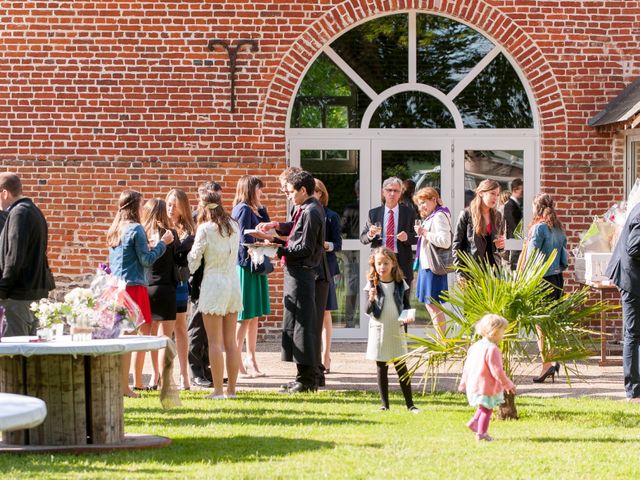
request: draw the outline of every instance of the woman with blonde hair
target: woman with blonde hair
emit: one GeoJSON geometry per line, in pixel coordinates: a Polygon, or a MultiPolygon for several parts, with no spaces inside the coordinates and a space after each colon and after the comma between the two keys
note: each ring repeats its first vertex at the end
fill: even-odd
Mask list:
{"type": "Polygon", "coordinates": [[[250,235],[245,230],[255,230],[258,224],[271,221],[266,209],[262,204],[262,191],[264,184],[260,178],[250,175],[243,175],[238,182],[231,217],[238,222],[240,230],[240,244],[237,256],[237,268],[242,294],[242,308],[238,315],[236,336],[237,346],[241,357],[242,348],[246,337],[247,355],[244,360],[240,359],[239,369],[242,374],[254,377],[264,376],[257,365],[256,350],[259,321],[259,317],[270,314],[269,285],[267,275],[252,272],[251,261],[246,244],[254,243],[256,238],[269,238],[258,231],[250,235]]]}
{"type": "Polygon", "coordinates": [[[187,312],[189,300],[189,289],[188,282],[190,273],[187,262],[187,255],[192,247],[196,228],[192,216],[187,194],[182,190],[174,188],[167,193],[166,201],[167,214],[173,227],[177,233],[175,252],[177,276],[176,297],[176,306],[177,310],[174,334],[176,343],[177,354],[180,366],[181,386],[183,390],[190,390],[188,359],[188,353],[189,343],[187,329],[187,312]]]}
{"type": "MultiPolygon", "coordinates": [[[[529,226],[527,240],[527,257],[536,250],[542,252],[547,260],[554,250],[556,254],[554,261],[542,278],[554,287],[549,297],[551,301],[560,299],[563,293],[563,271],[568,267],[567,244],[567,239],[561,224],[556,214],[552,197],[547,194],[538,194],[534,199],[532,204],[533,218],[529,226]]],[[[542,383],[550,376],[553,382],[560,367],[559,363],[552,364],[545,359],[544,337],[538,327],[538,346],[543,361],[540,375],[533,379],[533,383],[542,383]]]]}
{"type": "Polygon", "coordinates": [[[209,356],[213,376],[214,390],[208,398],[215,399],[235,398],[239,361],[236,340],[236,327],[237,313],[242,310],[242,302],[240,284],[236,268],[236,264],[239,245],[239,226],[224,209],[218,192],[202,190],[199,193],[199,200],[197,220],[198,225],[193,246],[188,255],[189,270],[194,274],[204,257],[204,271],[197,308],[202,314],[208,340],[209,356]],[[225,364],[228,376],[227,395],[223,391],[223,376],[225,364]]]}
{"type": "MultiPolygon", "coordinates": [[[[113,275],[122,279],[126,282],[126,291],[139,306],[144,318],[144,323],[140,328],[140,332],[144,335],[149,334],[151,323],[151,314],[145,269],[149,267],[164,253],[166,249],[173,241],[173,235],[170,230],[165,231],[155,246],[149,250],[147,235],[140,222],[142,203],[142,196],[138,191],[126,190],[121,193],[118,204],[118,210],[111,226],[107,234],[107,243],[109,247],[109,264],[113,275]]],[[[130,355],[125,353],[122,362],[122,387],[123,395],[130,397],[139,396],[129,388],[129,377],[130,355]]]]}
{"type": "Polygon", "coordinates": [[[447,274],[440,275],[433,273],[428,254],[429,244],[442,248],[451,248],[452,232],[450,213],[449,209],[444,207],[441,199],[436,189],[431,187],[426,187],[419,190],[413,198],[413,202],[417,205],[422,219],[415,228],[418,239],[417,253],[419,266],[416,291],[416,295],[420,302],[424,304],[431,318],[437,332],[442,336],[446,334],[444,315],[439,306],[442,302],[440,294],[448,290],[447,274]]]}
{"type": "Polygon", "coordinates": [[[497,205],[500,193],[500,186],[494,179],[484,179],[475,190],[475,196],[471,202],[469,207],[462,211],[458,219],[453,241],[453,248],[454,264],[459,267],[463,262],[460,253],[464,252],[479,261],[484,261],[493,267],[501,266],[499,251],[504,249],[505,243],[505,237],[503,217],[497,209],[497,205]]]}

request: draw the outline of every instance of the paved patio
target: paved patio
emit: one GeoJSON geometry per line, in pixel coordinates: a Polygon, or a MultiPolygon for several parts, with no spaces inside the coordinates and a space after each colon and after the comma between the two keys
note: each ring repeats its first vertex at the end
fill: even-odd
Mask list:
{"type": "MultiPolygon", "coordinates": [[[[578,373],[570,373],[570,386],[562,369],[555,383],[533,384],[530,378],[538,374],[538,366],[520,366],[516,380],[519,395],[546,397],[584,397],[624,399],[622,366],[599,367],[596,356],[578,365],[578,373]]],[[[335,342],[333,346],[331,369],[331,373],[326,376],[326,390],[376,390],[376,377],[375,362],[365,360],[366,343],[335,342]]],[[[278,390],[282,384],[291,381],[296,373],[294,364],[280,361],[279,344],[263,343],[258,345],[258,362],[261,369],[267,376],[259,378],[240,377],[238,381],[238,390],[278,390]]],[[[440,372],[437,390],[452,391],[456,389],[460,369],[460,365],[454,365],[449,370],[444,369],[440,372]]],[[[390,388],[400,389],[393,375],[390,371],[390,388]]],[[[414,389],[421,388],[414,379],[414,389]]],[[[145,365],[145,373],[150,372],[149,365],[145,365]]],[[[176,368],[175,380],[180,377],[176,368]]],[[[149,375],[145,375],[145,381],[149,380],[149,375]]]]}

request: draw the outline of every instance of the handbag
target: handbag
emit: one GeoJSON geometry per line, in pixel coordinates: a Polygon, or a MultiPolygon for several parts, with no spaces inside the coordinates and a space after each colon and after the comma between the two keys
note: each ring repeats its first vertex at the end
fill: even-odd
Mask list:
{"type": "Polygon", "coordinates": [[[257,274],[263,275],[267,275],[274,271],[274,267],[271,261],[268,256],[263,256],[263,261],[257,264],[250,260],[250,269],[252,273],[257,274]]]}
{"type": "Polygon", "coordinates": [[[450,246],[447,248],[436,247],[433,243],[428,242],[426,253],[431,268],[429,269],[436,275],[445,275],[454,271],[454,264],[452,244],[453,236],[451,228],[451,223],[449,217],[447,216],[450,226],[450,246]]]}

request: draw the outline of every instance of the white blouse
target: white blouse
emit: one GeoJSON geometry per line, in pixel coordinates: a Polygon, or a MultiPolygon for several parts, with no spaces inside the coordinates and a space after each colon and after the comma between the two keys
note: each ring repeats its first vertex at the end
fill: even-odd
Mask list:
{"type": "Polygon", "coordinates": [[[431,269],[426,252],[429,242],[433,243],[436,247],[447,248],[451,247],[451,235],[452,229],[450,216],[444,212],[440,211],[428,219],[423,221],[422,226],[424,232],[422,236],[419,256],[421,269],[431,269]]]}

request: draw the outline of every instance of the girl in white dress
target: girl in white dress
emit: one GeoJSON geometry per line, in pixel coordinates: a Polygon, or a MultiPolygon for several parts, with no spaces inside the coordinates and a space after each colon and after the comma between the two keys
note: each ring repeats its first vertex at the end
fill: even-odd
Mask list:
{"type": "MultiPolygon", "coordinates": [[[[381,247],[374,250],[371,255],[369,261],[370,268],[368,276],[368,282],[364,290],[368,292],[367,314],[369,314],[369,332],[366,357],[369,360],[375,360],[377,365],[377,380],[382,404],[380,411],[389,410],[388,377],[388,362],[408,352],[403,328],[404,322],[398,321],[402,310],[409,308],[409,288],[405,281],[394,251],[381,247]]],[[[410,378],[404,377],[407,372],[406,363],[395,360],[394,364],[405,400],[407,409],[413,413],[419,413],[419,409],[413,405],[411,383],[410,378]]],[[[414,318],[407,318],[406,323],[414,322],[414,318]]]]}
{"type": "Polygon", "coordinates": [[[236,268],[236,262],[239,245],[239,228],[237,224],[223,208],[219,194],[212,191],[202,191],[200,195],[197,218],[198,224],[194,244],[188,256],[189,269],[192,274],[197,270],[204,257],[204,272],[197,309],[201,312],[208,340],[209,355],[215,391],[207,398],[217,399],[234,398],[239,365],[239,358],[235,336],[237,314],[242,308],[240,284],[236,268]],[[226,368],[228,377],[227,394],[223,393],[224,357],[223,352],[226,352],[226,368]]]}

